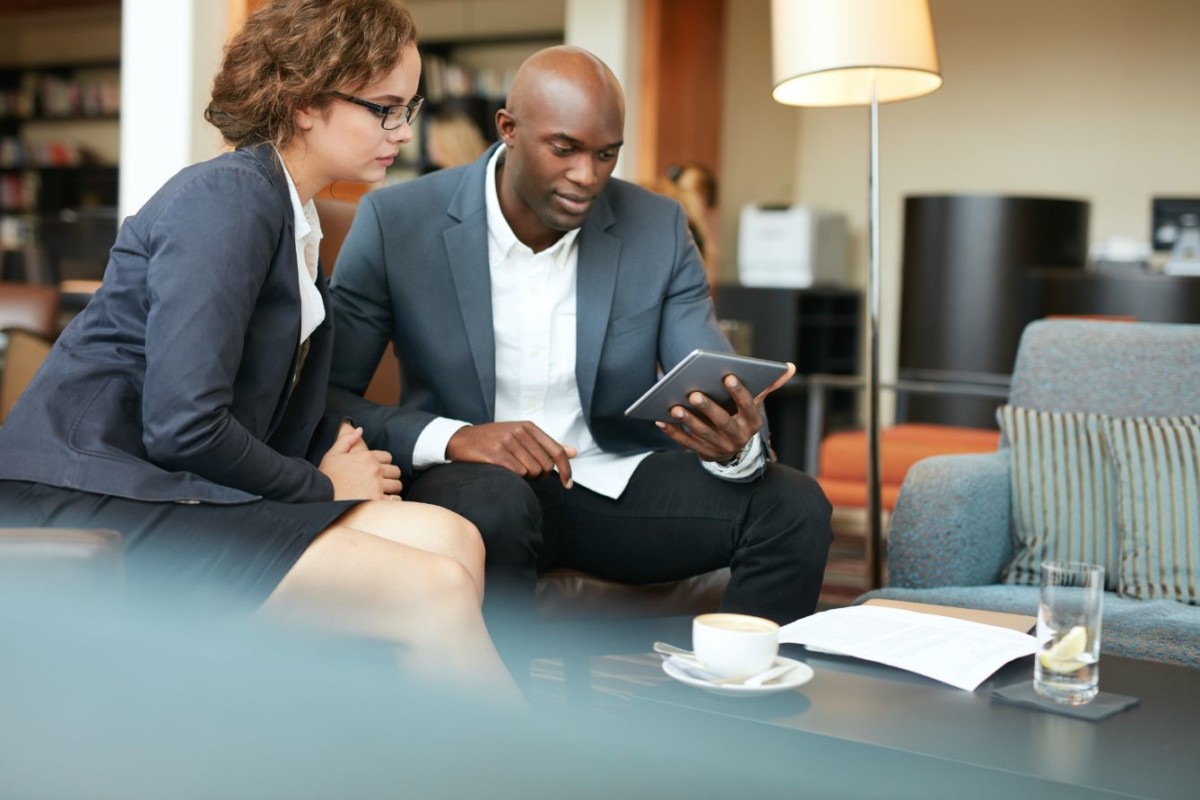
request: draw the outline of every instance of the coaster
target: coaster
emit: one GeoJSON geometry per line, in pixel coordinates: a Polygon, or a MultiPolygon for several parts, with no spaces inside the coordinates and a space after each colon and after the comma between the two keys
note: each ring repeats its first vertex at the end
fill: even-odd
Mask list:
{"type": "Polygon", "coordinates": [[[1034,690],[1032,679],[1003,687],[992,691],[992,697],[1003,702],[1019,705],[1090,721],[1099,721],[1140,703],[1139,698],[1100,691],[1090,703],[1076,706],[1056,702],[1038,695],[1034,690]]]}

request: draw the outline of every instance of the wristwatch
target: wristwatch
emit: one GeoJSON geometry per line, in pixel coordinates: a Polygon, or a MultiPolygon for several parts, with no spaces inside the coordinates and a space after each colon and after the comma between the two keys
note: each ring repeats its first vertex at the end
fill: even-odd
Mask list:
{"type": "Polygon", "coordinates": [[[743,458],[747,455],[754,440],[752,436],[739,451],[731,458],[714,462],[719,466],[727,468],[732,467],[741,462],[743,458]]]}

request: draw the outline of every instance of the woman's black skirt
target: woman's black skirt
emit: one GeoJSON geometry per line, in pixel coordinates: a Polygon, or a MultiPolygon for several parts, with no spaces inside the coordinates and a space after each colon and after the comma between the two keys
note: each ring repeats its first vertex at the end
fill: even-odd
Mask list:
{"type": "Polygon", "coordinates": [[[290,503],[265,500],[230,505],[140,501],[27,482],[0,480],[0,527],[109,529],[120,533],[124,548],[124,579],[127,590],[156,592],[169,601],[215,601],[246,609],[257,608],[267,598],[314,540],[342,515],[362,500],[290,503]]]}

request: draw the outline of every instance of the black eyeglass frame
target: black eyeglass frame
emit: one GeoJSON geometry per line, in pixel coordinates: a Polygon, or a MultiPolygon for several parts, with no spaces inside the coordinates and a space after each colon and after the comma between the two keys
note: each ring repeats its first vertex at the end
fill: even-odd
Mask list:
{"type": "Polygon", "coordinates": [[[403,124],[411,125],[423,106],[425,98],[419,95],[414,95],[408,103],[389,105],[378,104],[355,96],[336,91],[331,91],[332,96],[368,109],[380,116],[381,120],[381,127],[385,130],[396,130],[403,124]],[[393,110],[399,108],[404,108],[405,112],[400,122],[390,128],[386,123],[393,110]]]}

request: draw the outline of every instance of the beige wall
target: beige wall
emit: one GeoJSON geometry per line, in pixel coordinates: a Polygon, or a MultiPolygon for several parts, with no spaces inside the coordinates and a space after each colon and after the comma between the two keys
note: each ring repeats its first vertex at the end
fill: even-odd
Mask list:
{"type": "MultiPolygon", "coordinates": [[[[945,83],[940,91],[923,98],[884,107],[880,111],[883,299],[881,368],[885,379],[895,374],[898,340],[903,196],[915,193],[971,192],[1046,195],[1087,199],[1091,201],[1091,239],[1128,235],[1148,240],[1151,196],[1173,194],[1200,196],[1200,49],[1195,42],[1200,26],[1200,1],[1179,0],[932,0],[931,5],[945,83]]],[[[865,272],[867,113],[865,109],[797,109],[795,201],[848,212],[855,241],[855,276],[861,286],[865,272]]]]}

